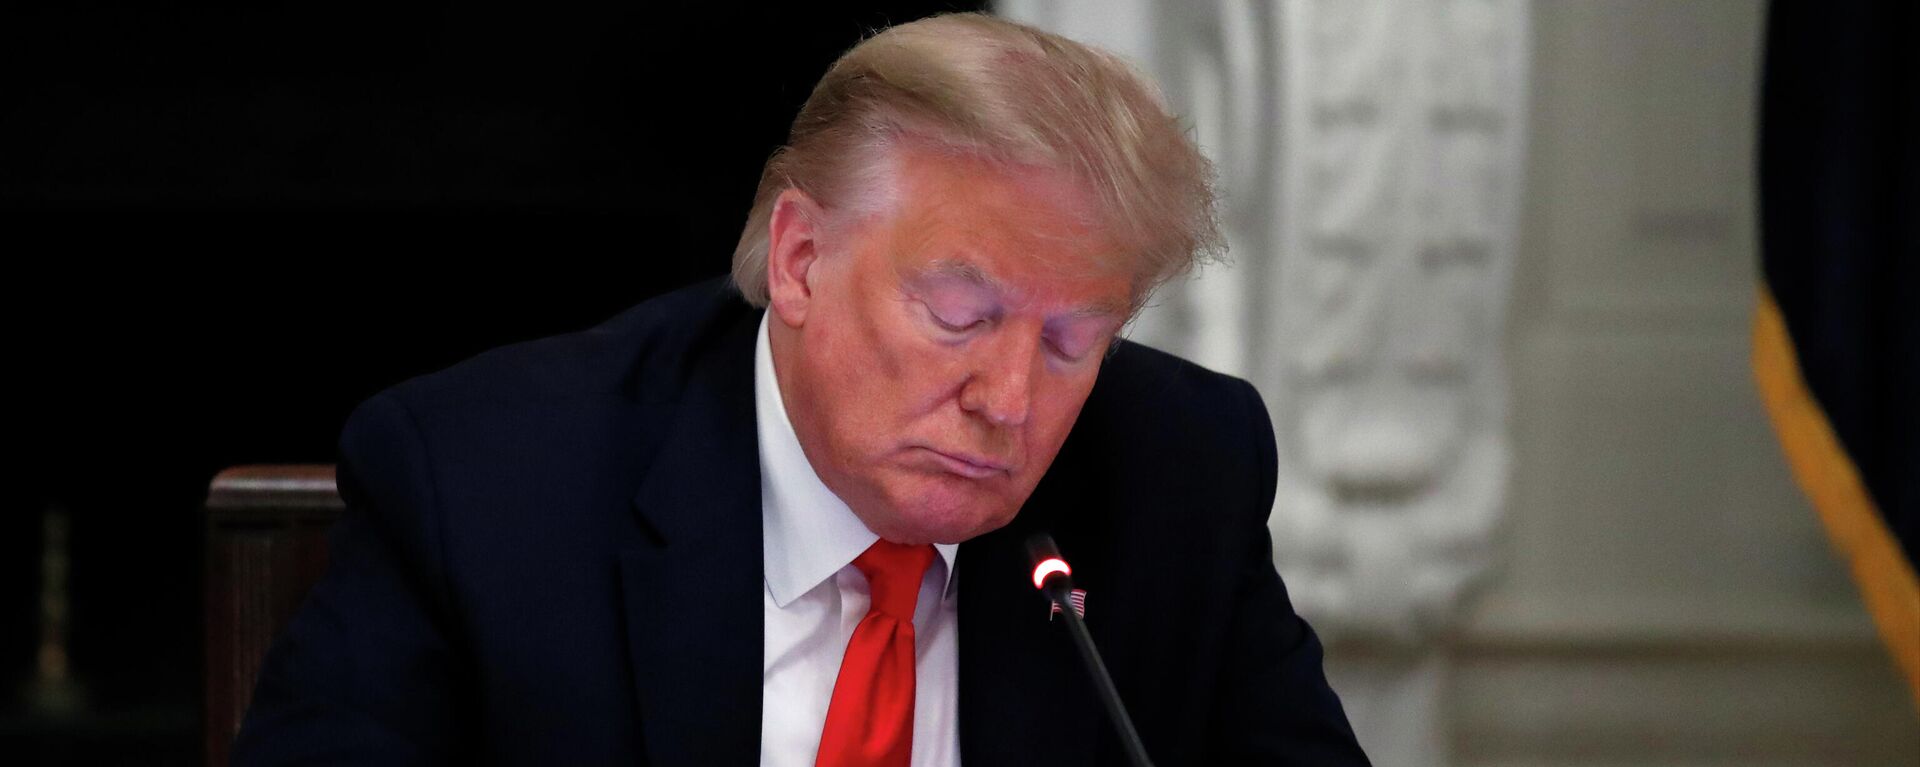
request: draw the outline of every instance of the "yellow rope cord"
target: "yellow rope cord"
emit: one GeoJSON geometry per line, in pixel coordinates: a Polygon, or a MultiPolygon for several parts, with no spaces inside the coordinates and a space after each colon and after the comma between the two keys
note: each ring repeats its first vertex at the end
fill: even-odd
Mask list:
{"type": "Polygon", "coordinates": [[[1920,588],[1912,561],[1908,562],[1868,493],[1856,467],[1837,438],[1825,413],[1806,386],[1784,321],[1769,289],[1763,283],[1754,317],[1752,363],[1760,392],[1793,473],[1825,525],[1836,548],[1846,557],[1865,603],[1893,657],[1907,677],[1916,701],[1920,703],[1920,588]]]}

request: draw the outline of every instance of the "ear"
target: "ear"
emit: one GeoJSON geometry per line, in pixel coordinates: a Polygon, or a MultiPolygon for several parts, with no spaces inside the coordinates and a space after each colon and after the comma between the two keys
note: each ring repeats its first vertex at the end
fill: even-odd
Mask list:
{"type": "Polygon", "coordinates": [[[788,188],[776,199],[769,219],[768,270],[770,309],[787,325],[797,328],[804,324],[813,293],[814,267],[819,256],[818,238],[822,230],[824,212],[812,198],[798,189],[788,188]]]}

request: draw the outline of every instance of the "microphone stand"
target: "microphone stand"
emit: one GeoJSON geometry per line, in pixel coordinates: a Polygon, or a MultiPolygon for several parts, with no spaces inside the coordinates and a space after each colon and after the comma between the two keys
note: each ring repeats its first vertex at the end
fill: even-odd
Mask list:
{"type": "Polygon", "coordinates": [[[1097,693],[1117,731],[1121,743],[1133,767],[1153,767],[1131,719],[1082,619],[1067,596],[1070,592],[1071,584],[1066,576],[1061,575],[1048,579],[1046,594],[1058,605],[1089,675],[1095,684],[1097,693]]]}
{"type": "Polygon", "coordinates": [[[1057,547],[1050,535],[1040,531],[1027,538],[1027,550],[1035,565],[1034,579],[1038,588],[1054,603],[1065,618],[1074,643],[1096,688],[1096,692],[1114,725],[1130,763],[1135,767],[1152,767],[1152,763],[1079,612],[1075,609],[1071,601],[1072,583],[1070,577],[1071,569],[1060,556],[1057,547]]]}

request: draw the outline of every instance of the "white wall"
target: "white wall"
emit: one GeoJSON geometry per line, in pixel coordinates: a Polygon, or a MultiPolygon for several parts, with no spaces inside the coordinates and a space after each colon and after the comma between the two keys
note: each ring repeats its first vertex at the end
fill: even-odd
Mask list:
{"type": "Polygon", "coordinates": [[[1755,135],[1764,6],[1755,0],[1543,0],[1534,4],[1533,106],[1521,250],[1508,338],[1515,456],[1502,572],[1460,636],[1447,701],[1458,765],[1920,765],[1920,719],[1806,501],[1792,483],[1751,383],[1747,353],[1757,265],[1755,135]]]}

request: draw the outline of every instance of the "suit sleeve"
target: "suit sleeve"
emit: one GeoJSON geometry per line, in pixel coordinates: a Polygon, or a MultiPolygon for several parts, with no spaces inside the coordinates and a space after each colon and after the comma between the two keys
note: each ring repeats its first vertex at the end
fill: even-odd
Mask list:
{"type": "Polygon", "coordinates": [[[346,510],[330,532],[328,568],[268,652],[233,751],[233,765],[396,764],[460,763],[471,760],[456,745],[473,735],[471,712],[465,707],[472,678],[450,626],[449,605],[429,450],[412,416],[390,391],[365,401],[348,419],[339,442],[338,484],[346,510]]]}
{"type": "Polygon", "coordinates": [[[1323,667],[1323,649],[1313,629],[1296,613],[1272,561],[1271,537],[1265,523],[1272,509],[1277,479],[1277,451],[1270,420],[1258,393],[1251,385],[1239,380],[1260,468],[1258,491],[1251,494],[1258,502],[1235,522],[1240,559],[1234,612],[1229,620],[1226,648],[1228,663],[1215,720],[1216,764],[1311,765],[1369,765],[1357,742],[1339,700],[1327,682],[1323,667]]]}

